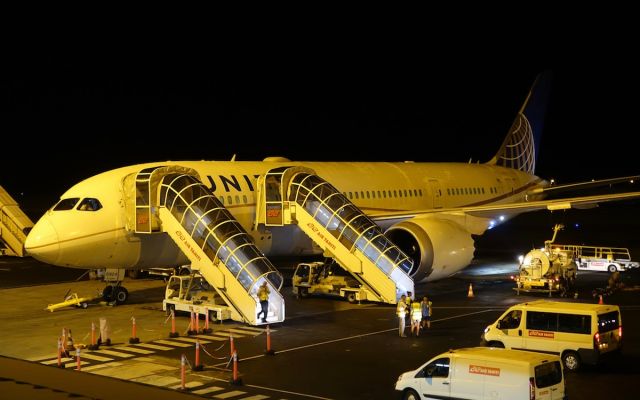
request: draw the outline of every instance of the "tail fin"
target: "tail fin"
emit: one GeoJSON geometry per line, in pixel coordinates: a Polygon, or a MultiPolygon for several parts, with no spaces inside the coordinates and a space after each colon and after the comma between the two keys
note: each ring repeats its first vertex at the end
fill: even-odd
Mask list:
{"type": "Polygon", "coordinates": [[[547,71],[537,77],[498,152],[488,164],[497,165],[530,173],[534,173],[543,126],[551,80],[551,73],[547,71]]]}

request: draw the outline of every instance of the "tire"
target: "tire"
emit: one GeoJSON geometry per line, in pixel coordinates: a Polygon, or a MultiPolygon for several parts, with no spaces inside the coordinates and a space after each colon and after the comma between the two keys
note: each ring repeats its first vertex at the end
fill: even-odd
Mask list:
{"type": "Polygon", "coordinates": [[[175,305],[173,304],[167,304],[165,313],[166,313],[167,316],[170,316],[172,311],[173,311],[175,317],[176,312],[175,309],[175,305]]]}
{"type": "Polygon", "coordinates": [[[566,351],[562,356],[562,360],[564,365],[566,369],[573,372],[577,371],[580,367],[581,365],[581,361],[579,356],[576,352],[570,351],[566,351]]]}
{"type": "Polygon", "coordinates": [[[128,298],[129,294],[127,289],[123,287],[117,287],[115,293],[115,298],[116,304],[122,304],[126,302],[128,298]]]}
{"type": "Polygon", "coordinates": [[[355,293],[351,292],[349,292],[348,294],[347,292],[346,298],[348,301],[348,302],[353,304],[357,302],[355,293]]]}
{"type": "Polygon", "coordinates": [[[308,289],[309,288],[303,287],[299,287],[298,290],[299,296],[302,298],[306,298],[309,296],[308,289]]]}
{"type": "Polygon", "coordinates": [[[488,343],[488,347],[501,348],[505,348],[504,344],[502,342],[496,341],[492,341],[488,343]]]}
{"type": "Polygon", "coordinates": [[[215,311],[210,310],[209,313],[209,318],[210,322],[214,322],[217,321],[217,312],[215,311]]]}
{"type": "Polygon", "coordinates": [[[110,285],[107,285],[103,290],[102,294],[102,298],[107,302],[112,302],[114,299],[114,287],[110,285]]]}
{"type": "Polygon", "coordinates": [[[419,395],[415,390],[411,389],[407,389],[403,394],[402,400],[419,400],[421,399],[419,395]]]}
{"type": "Polygon", "coordinates": [[[617,267],[614,265],[612,264],[608,266],[608,271],[611,273],[613,273],[617,271],[617,267]]]}
{"type": "Polygon", "coordinates": [[[191,271],[189,268],[185,267],[182,268],[181,267],[178,274],[182,276],[186,276],[190,275],[191,271]]]}

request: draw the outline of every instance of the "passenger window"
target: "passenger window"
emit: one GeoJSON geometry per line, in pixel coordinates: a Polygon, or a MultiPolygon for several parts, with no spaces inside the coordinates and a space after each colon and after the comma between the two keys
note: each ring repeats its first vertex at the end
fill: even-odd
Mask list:
{"type": "Polygon", "coordinates": [[[96,211],[102,208],[101,204],[97,199],[93,198],[86,198],[82,200],[77,209],[81,211],[96,211]]]}
{"type": "Polygon", "coordinates": [[[591,334],[591,316],[587,315],[563,314],[559,314],[558,323],[558,331],[563,332],[585,334],[591,334]]]}
{"type": "Polygon", "coordinates": [[[430,363],[424,368],[423,373],[425,377],[437,377],[444,378],[448,377],[449,373],[449,366],[450,362],[449,358],[442,358],[434,361],[430,363]]]}
{"type": "Polygon", "coordinates": [[[367,199],[370,199],[370,192],[368,191],[366,191],[366,195],[367,199]]]}
{"type": "Polygon", "coordinates": [[[70,210],[74,208],[74,207],[77,203],[79,199],[80,198],[70,198],[66,199],[62,199],[53,207],[53,211],[59,211],[70,210]]]}
{"type": "Polygon", "coordinates": [[[614,311],[598,315],[598,332],[603,333],[613,330],[618,329],[620,325],[619,315],[617,311],[614,311]]]}
{"type": "Polygon", "coordinates": [[[248,203],[247,198],[247,196],[245,195],[243,195],[243,200],[244,204],[247,204],[248,203]]]}
{"type": "Polygon", "coordinates": [[[536,312],[528,311],[527,313],[526,328],[536,330],[557,331],[558,323],[558,313],[540,312],[536,312]]]}
{"type": "Polygon", "coordinates": [[[232,203],[232,198],[229,194],[229,196],[227,196],[227,202],[230,206],[232,203]]]}
{"type": "MultiPolygon", "coordinates": [[[[236,194],[235,199],[236,204],[240,204],[240,199],[238,195],[237,196],[236,194]]],[[[246,201],[245,202],[246,204],[246,201]]]]}

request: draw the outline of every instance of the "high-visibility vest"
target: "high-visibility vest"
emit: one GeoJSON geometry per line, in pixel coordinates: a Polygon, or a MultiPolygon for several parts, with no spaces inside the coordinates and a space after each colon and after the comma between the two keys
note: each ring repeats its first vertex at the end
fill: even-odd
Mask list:
{"type": "Polygon", "coordinates": [[[422,317],[422,311],[420,303],[416,302],[413,302],[411,306],[411,315],[413,319],[421,319],[422,317]]]}
{"type": "Polygon", "coordinates": [[[400,317],[404,318],[406,313],[406,310],[407,304],[401,301],[397,303],[397,315],[400,317]]]}

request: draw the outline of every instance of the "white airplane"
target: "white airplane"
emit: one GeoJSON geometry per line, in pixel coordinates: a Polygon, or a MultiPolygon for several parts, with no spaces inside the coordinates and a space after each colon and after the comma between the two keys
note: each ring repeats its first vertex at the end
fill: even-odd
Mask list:
{"type": "MultiPolygon", "coordinates": [[[[340,241],[347,242],[344,258],[359,248],[365,253],[365,247],[355,244],[373,221],[402,252],[396,253],[394,268],[401,270],[415,281],[431,281],[451,276],[470,264],[475,250],[472,235],[478,235],[518,214],[532,211],[592,207],[601,202],[639,198],[640,192],[544,200],[548,191],[560,190],[534,174],[548,85],[544,74],[534,84],[499,150],[489,162],[483,164],[459,163],[379,162],[299,162],[272,156],[261,161],[171,161],[127,166],[93,176],[73,186],[62,195],[60,201],[44,214],[32,229],[24,245],[28,254],[43,262],[64,267],[92,269],[97,268],[138,269],[161,266],[179,266],[197,260],[207,254],[207,240],[204,236],[190,245],[183,243],[180,235],[161,213],[175,206],[167,196],[166,174],[174,178],[185,175],[198,179],[208,188],[208,193],[192,194],[185,207],[196,213],[194,221],[208,212],[193,206],[198,198],[214,198],[222,204],[212,208],[221,212],[226,209],[249,235],[259,250],[255,256],[319,254],[337,255],[340,241]],[[328,207],[312,208],[317,222],[303,222],[295,210],[309,206],[309,191],[317,192],[328,190],[329,195],[317,199],[328,207]],[[277,176],[282,187],[276,187],[277,196],[270,196],[268,176],[277,176]],[[367,227],[355,233],[358,237],[348,241],[345,224],[367,227]],[[351,214],[354,204],[366,217],[351,214]],[[404,253],[410,258],[410,262],[402,262],[404,253]],[[340,217],[339,229],[333,225],[340,217]],[[161,170],[160,176],[150,176],[161,170]],[[313,182],[305,188],[303,182],[313,182]]],[[[249,285],[257,284],[259,275],[269,276],[274,287],[282,283],[271,274],[274,268],[269,264],[253,272],[249,285]]],[[[404,281],[394,288],[399,292],[414,287],[404,281]]],[[[203,227],[192,221],[189,226],[193,236],[203,227]]],[[[633,177],[607,179],[607,184],[633,177]]],[[[208,256],[215,261],[222,257],[219,252],[208,256]]],[[[354,273],[366,273],[356,267],[354,273]]],[[[589,182],[584,185],[595,185],[599,182],[589,182]]],[[[190,217],[182,217],[184,224],[190,217]]]]}

